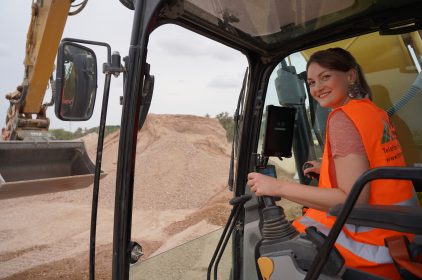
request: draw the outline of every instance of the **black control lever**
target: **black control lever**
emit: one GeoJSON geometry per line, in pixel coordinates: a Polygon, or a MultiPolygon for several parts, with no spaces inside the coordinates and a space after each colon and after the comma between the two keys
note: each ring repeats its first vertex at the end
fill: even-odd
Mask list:
{"type": "MultiPolygon", "coordinates": [[[[258,201],[262,208],[262,244],[271,243],[277,241],[279,242],[293,239],[294,237],[298,235],[297,231],[286,218],[283,207],[276,205],[276,200],[282,199],[278,197],[266,196],[262,196],[258,197],[258,201]]],[[[262,158],[266,158],[266,160],[262,162],[257,161],[257,164],[255,168],[256,172],[273,177],[273,178],[277,178],[276,173],[275,166],[271,165],[267,165],[268,158],[261,156],[262,158]]],[[[258,155],[257,159],[261,158],[258,155]]]]}

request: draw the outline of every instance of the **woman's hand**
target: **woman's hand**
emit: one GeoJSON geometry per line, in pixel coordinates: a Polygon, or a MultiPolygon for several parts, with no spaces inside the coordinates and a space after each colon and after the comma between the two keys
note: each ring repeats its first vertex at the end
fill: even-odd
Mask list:
{"type": "Polygon", "coordinates": [[[303,171],[304,175],[308,177],[308,178],[312,178],[313,177],[309,174],[312,173],[320,174],[320,171],[321,163],[316,161],[308,161],[304,163],[306,164],[310,164],[311,166],[312,167],[305,168],[303,171]]]}
{"type": "Polygon", "coordinates": [[[261,174],[259,173],[253,172],[248,174],[248,180],[247,185],[250,186],[251,191],[255,193],[255,195],[260,196],[281,196],[281,182],[276,179],[272,177],[261,174]]]}

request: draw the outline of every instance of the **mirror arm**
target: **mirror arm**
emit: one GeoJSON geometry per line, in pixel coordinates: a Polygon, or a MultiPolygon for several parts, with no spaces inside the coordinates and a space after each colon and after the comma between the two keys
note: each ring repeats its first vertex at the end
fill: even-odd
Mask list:
{"type": "Polygon", "coordinates": [[[101,172],[102,154],[104,141],[106,121],[107,112],[111,79],[111,73],[107,73],[105,77],[102,106],[100,120],[97,148],[95,168],[94,179],[93,194],[91,216],[90,241],[89,264],[89,279],[94,280],[95,278],[95,270],[96,232],[97,216],[98,208],[99,188],[101,172]]]}
{"type": "Polygon", "coordinates": [[[111,63],[111,49],[110,45],[104,42],[100,42],[96,41],[85,40],[73,38],[64,38],[63,37],[62,42],[72,42],[86,44],[90,45],[94,45],[103,46],[107,48],[107,59],[108,63],[111,63]]]}
{"type": "Polygon", "coordinates": [[[106,74],[112,74],[116,77],[118,77],[122,72],[126,72],[126,68],[121,64],[121,57],[119,53],[120,52],[115,51],[111,56],[111,61],[108,62],[103,64],[103,73],[106,74]]]}

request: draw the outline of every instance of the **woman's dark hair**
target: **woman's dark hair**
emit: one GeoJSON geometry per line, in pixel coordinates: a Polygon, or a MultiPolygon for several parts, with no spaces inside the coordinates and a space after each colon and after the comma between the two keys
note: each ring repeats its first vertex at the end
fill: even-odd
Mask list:
{"type": "Polygon", "coordinates": [[[357,73],[357,77],[356,84],[359,88],[360,96],[363,97],[367,96],[371,99],[371,92],[364,75],[362,70],[360,66],[356,61],[356,60],[351,54],[351,53],[341,48],[328,48],[330,49],[318,51],[311,55],[310,59],[308,61],[306,67],[307,71],[311,63],[316,63],[325,68],[339,71],[346,72],[352,69],[355,69],[357,73]]]}

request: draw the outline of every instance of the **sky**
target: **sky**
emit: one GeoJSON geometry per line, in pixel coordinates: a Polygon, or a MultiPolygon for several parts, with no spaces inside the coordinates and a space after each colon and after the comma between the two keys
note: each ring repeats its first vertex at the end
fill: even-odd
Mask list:
{"type": "MultiPolygon", "coordinates": [[[[150,36],[147,61],[151,64],[151,74],[155,76],[155,88],[150,112],[158,114],[186,114],[214,116],[222,112],[234,113],[247,63],[246,57],[239,52],[216,42],[175,25],[166,25],[158,28],[150,36]]],[[[3,97],[22,83],[24,67],[23,63],[26,38],[31,12],[32,0],[17,0],[13,1],[0,1],[0,33],[2,38],[0,44],[0,126],[4,128],[6,112],[10,103],[3,97]]],[[[68,17],[63,36],[73,38],[107,42],[114,51],[118,51],[123,58],[128,54],[133,17],[133,12],[125,7],[117,0],[90,0],[84,10],[77,15],[68,17]]],[[[46,112],[50,120],[50,128],[61,128],[74,131],[77,127],[88,128],[99,126],[104,80],[104,76],[99,73],[96,105],[93,116],[88,122],[64,122],[55,118],[53,106],[46,112]]],[[[121,74],[118,78],[112,77],[108,107],[107,125],[120,125],[121,112],[120,97],[123,93],[123,78],[121,74]]],[[[106,48],[90,47],[96,52],[99,72],[102,69],[101,65],[105,62],[106,48]]],[[[50,100],[52,94],[48,88],[44,101],[50,100]]]]}

